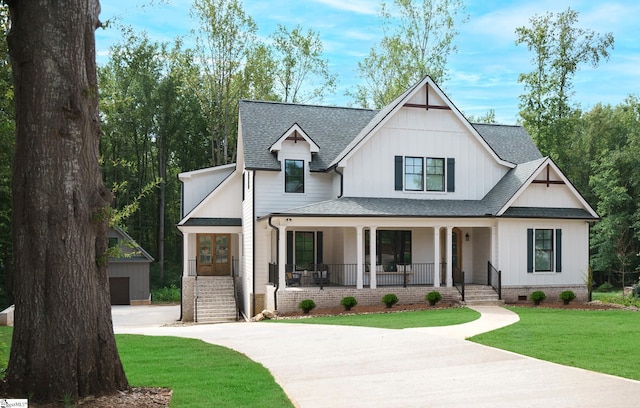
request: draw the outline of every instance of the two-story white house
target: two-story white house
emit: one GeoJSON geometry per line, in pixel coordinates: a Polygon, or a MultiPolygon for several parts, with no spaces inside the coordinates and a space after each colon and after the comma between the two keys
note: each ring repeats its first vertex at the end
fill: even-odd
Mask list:
{"type": "Polygon", "coordinates": [[[385,293],[395,293],[403,303],[423,301],[426,293],[435,289],[451,299],[463,300],[463,284],[490,287],[507,301],[526,300],[532,291],[540,289],[553,298],[562,290],[572,289],[583,301],[586,297],[585,277],[588,271],[589,225],[599,217],[550,158],[542,156],[523,127],[469,123],[440,88],[427,76],[383,109],[375,110],[250,101],[240,101],[236,164],[182,173],[179,177],[183,184],[183,219],[177,224],[184,237],[183,319],[197,319],[198,301],[207,294],[197,292],[200,284],[217,276],[234,276],[238,307],[247,318],[266,308],[293,311],[302,299],[311,298],[321,307],[338,306],[343,296],[352,295],[362,304],[378,304],[385,293]]]}

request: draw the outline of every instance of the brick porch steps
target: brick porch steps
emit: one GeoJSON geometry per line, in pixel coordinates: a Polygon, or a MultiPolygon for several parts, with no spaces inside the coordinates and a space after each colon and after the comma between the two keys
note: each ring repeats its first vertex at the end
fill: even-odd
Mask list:
{"type": "Polygon", "coordinates": [[[481,306],[504,305],[504,300],[499,300],[498,295],[492,287],[487,285],[475,285],[471,284],[469,285],[465,285],[465,304],[470,305],[481,306]]]}
{"type": "Polygon", "coordinates": [[[197,280],[197,306],[195,320],[199,323],[214,323],[236,321],[236,304],[234,294],[233,278],[230,276],[216,277],[218,276],[200,276],[197,280]]]}

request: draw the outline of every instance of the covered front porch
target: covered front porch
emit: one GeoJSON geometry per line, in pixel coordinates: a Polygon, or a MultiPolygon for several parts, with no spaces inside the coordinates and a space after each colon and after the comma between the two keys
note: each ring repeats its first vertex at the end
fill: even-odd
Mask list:
{"type": "Polygon", "coordinates": [[[497,228],[492,219],[449,219],[405,218],[301,217],[271,217],[268,222],[271,232],[268,237],[271,250],[268,281],[280,288],[341,287],[362,288],[427,286],[451,288],[457,283],[491,284],[487,264],[496,264],[497,228]]]}

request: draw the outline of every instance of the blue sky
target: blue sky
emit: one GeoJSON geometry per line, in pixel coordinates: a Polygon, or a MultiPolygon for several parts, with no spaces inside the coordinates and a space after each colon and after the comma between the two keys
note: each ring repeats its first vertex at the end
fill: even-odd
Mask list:
{"type": "MultiPolygon", "coordinates": [[[[612,32],[615,39],[615,47],[608,62],[602,62],[597,69],[585,65],[574,78],[575,100],[586,110],[598,103],[617,105],[631,94],[640,95],[640,3],[636,0],[614,0],[606,2],[587,0],[466,0],[469,22],[458,27],[460,33],[455,40],[459,51],[449,57],[450,79],[441,86],[456,106],[468,115],[479,116],[494,108],[499,123],[513,124],[517,122],[518,97],[523,91],[523,85],[517,82],[518,74],[531,71],[531,55],[524,46],[515,46],[515,27],[528,25],[531,16],[548,12],[560,12],[570,7],[579,12],[580,26],[601,33],[612,32]]],[[[357,76],[357,64],[380,38],[378,13],[380,1],[374,0],[244,0],[244,10],[256,21],[259,36],[267,38],[280,23],[291,27],[299,24],[319,32],[333,73],[338,73],[338,88],[335,94],[324,99],[324,104],[347,106],[353,101],[343,93],[361,81],[357,76]]],[[[191,0],[102,0],[101,20],[116,19],[138,31],[146,31],[151,39],[159,41],[170,41],[177,36],[188,36],[196,24],[189,15],[191,0]]],[[[96,32],[98,64],[108,61],[109,47],[120,40],[119,32],[113,28],[96,32]]]]}

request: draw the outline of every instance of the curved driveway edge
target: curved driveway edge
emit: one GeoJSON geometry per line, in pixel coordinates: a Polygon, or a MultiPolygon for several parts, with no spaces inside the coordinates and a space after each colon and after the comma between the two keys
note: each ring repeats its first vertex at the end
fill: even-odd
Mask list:
{"type": "Polygon", "coordinates": [[[543,406],[589,408],[628,406],[630,395],[640,395],[640,382],[551,363],[461,340],[476,333],[484,327],[500,327],[517,322],[508,310],[496,307],[473,307],[483,314],[479,320],[458,326],[396,330],[356,327],[269,323],[229,323],[225,324],[157,327],[143,327],[115,325],[115,332],[196,338],[236,350],[267,367],[297,407],[302,407],[506,407],[538,407],[543,406]]]}

